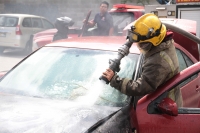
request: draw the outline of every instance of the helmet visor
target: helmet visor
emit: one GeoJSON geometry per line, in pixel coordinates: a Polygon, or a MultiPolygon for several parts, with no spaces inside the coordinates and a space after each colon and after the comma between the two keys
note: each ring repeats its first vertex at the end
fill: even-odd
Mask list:
{"type": "Polygon", "coordinates": [[[137,33],[133,31],[129,30],[129,38],[131,38],[133,42],[139,42],[140,40],[140,34],[137,33]]]}

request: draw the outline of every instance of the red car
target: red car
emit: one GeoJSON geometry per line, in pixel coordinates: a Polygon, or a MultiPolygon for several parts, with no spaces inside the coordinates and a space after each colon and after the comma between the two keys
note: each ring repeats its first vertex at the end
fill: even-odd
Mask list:
{"type": "MultiPolygon", "coordinates": [[[[108,12],[112,15],[114,24],[114,36],[121,36],[125,35],[123,32],[123,30],[127,25],[135,20],[144,14],[144,7],[142,6],[138,6],[123,4],[115,4],[111,10],[108,12]]],[[[50,29],[52,30],[48,30],[34,34],[32,42],[33,47],[32,48],[33,51],[40,47],[52,42],[53,36],[57,31],[56,29],[50,29]]],[[[83,25],[82,28],[75,27],[70,27],[69,34],[69,38],[74,37],[79,37],[82,32],[84,32],[85,35],[87,31],[88,30],[85,30],[86,26],[83,25]],[[85,27],[84,30],[83,27],[84,27],[85,27]]],[[[87,22],[89,18],[91,11],[87,14],[86,19],[87,22]]]]}
{"type": "MultiPolygon", "coordinates": [[[[129,97],[123,94],[98,79],[104,70],[108,67],[108,60],[117,56],[118,48],[125,43],[125,36],[114,36],[112,37],[85,37],[62,40],[49,44],[37,50],[23,60],[0,79],[0,128],[0,132],[53,132],[66,132],[79,133],[85,131],[97,122],[123,107],[127,105],[131,106],[130,115],[131,113],[131,123],[133,130],[139,133],[183,133],[185,132],[200,133],[200,95],[199,91],[200,81],[200,70],[199,55],[197,47],[197,43],[193,43],[189,42],[180,44],[175,43],[178,58],[181,72],[158,88],[154,93],[145,95],[136,103],[132,99],[135,97],[129,97]],[[177,108],[176,103],[172,100],[166,97],[167,92],[178,85],[181,89],[183,100],[183,107],[177,108]],[[188,45],[193,48],[193,52],[187,50],[188,45]]],[[[141,65],[143,58],[135,44],[133,44],[128,55],[121,60],[121,71],[117,74],[121,77],[127,77],[137,79],[141,73],[141,65]]],[[[195,38],[199,44],[199,39],[195,38]]]]}
{"type": "MultiPolygon", "coordinates": [[[[54,35],[57,31],[57,29],[52,29],[44,31],[34,34],[36,35],[34,35],[32,37],[32,51],[33,51],[47,44],[51,43],[54,35]]],[[[69,30],[69,34],[70,33],[68,37],[68,39],[71,38],[77,38],[80,32],[80,29],[73,27],[72,26],[69,30]]]]}

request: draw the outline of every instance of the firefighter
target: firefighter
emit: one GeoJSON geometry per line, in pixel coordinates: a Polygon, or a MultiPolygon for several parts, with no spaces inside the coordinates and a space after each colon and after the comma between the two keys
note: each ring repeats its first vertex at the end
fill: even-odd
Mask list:
{"type": "MultiPolygon", "coordinates": [[[[178,60],[175,49],[173,38],[173,33],[166,30],[166,26],[163,24],[161,22],[157,16],[151,13],[147,13],[142,16],[136,20],[131,28],[131,33],[129,36],[129,38],[136,42],[139,49],[144,55],[144,62],[142,66],[142,73],[140,77],[136,81],[126,78],[121,78],[109,68],[104,72],[103,72],[102,76],[106,78],[110,81],[110,85],[121,92],[129,96],[142,96],[147,94],[152,93],[162,84],[171,78],[179,72],[179,65],[178,60]]],[[[178,107],[182,107],[182,98],[180,88],[173,88],[167,95],[176,102],[178,107]]]]}

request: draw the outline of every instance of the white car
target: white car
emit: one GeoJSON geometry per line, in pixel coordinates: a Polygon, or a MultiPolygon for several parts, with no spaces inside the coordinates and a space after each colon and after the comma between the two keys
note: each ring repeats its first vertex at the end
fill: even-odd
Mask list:
{"type": "Polygon", "coordinates": [[[30,41],[29,41],[34,33],[36,33],[47,29],[51,29],[54,28],[54,24],[53,24],[45,18],[40,16],[25,14],[0,14],[0,54],[3,53],[4,50],[8,48],[12,48],[23,49],[26,53],[30,52],[32,47],[30,41]]]}

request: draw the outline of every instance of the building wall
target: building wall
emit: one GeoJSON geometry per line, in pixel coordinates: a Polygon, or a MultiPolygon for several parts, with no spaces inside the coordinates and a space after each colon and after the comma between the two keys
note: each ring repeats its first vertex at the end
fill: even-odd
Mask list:
{"type": "MultiPolygon", "coordinates": [[[[75,21],[75,26],[79,26],[78,27],[82,26],[82,21],[86,16],[89,11],[92,10],[91,14],[90,19],[93,19],[95,14],[99,11],[99,7],[100,3],[104,0],[0,0],[0,13],[22,13],[38,15],[43,16],[50,20],[52,22],[54,22],[57,17],[67,16],[71,18],[75,21]]],[[[106,1],[110,3],[110,5],[109,10],[113,5],[121,2],[121,0],[108,0],[106,1]]],[[[143,5],[141,3],[137,3],[137,1],[142,1],[143,0],[132,0],[134,1],[132,2],[127,2],[127,4],[143,5]]],[[[149,0],[149,3],[150,4],[159,4],[154,0],[149,0]]],[[[144,0],[143,1],[146,1],[147,1],[148,0],[144,0]]],[[[147,2],[144,4],[148,4],[147,2]]]]}

